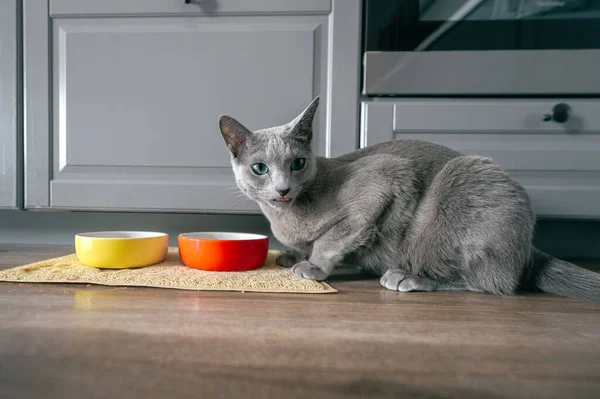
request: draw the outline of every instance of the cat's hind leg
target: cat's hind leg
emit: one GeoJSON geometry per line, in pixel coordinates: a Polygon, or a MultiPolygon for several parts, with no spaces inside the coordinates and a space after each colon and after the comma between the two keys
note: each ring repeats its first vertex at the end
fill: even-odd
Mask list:
{"type": "Polygon", "coordinates": [[[384,287],[390,290],[403,292],[422,291],[426,292],[442,290],[465,290],[466,288],[464,283],[457,281],[449,280],[440,280],[419,276],[415,276],[400,269],[390,269],[380,278],[380,284],[384,287]]]}
{"type": "Polygon", "coordinates": [[[514,295],[518,286],[525,266],[529,259],[534,218],[525,190],[506,175],[501,169],[486,158],[474,156],[461,156],[449,161],[434,178],[416,213],[402,251],[406,258],[401,260],[400,268],[416,278],[407,277],[400,283],[398,271],[391,271],[383,286],[394,289],[395,284],[401,288],[419,287],[438,290],[451,288],[485,292],[501,295],[514,295]]]}

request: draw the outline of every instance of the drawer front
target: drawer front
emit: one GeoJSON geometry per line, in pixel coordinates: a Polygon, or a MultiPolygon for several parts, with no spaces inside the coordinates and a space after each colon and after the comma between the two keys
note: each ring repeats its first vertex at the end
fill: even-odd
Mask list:
{"type": "Polygon", "coordinates": [[[600,171],[600,100],[575,100],[553,99],[532,101],[522,100],[446,100],[396,101],[390,104],[392,108],[392,134],[394,138],[404,137],[437,142],[466,153],[475,153],[490,157],[507,169],[512,170],[577,171],[600,171]],[[559,111],[555,114],[553,110],[557,104],[567,104],[569,111],[566,121],[559,123],[554,118],[560,118],[559,111]]]}
{"type": "Polygon", "coordinates": [[[184,15],[219,14],[304,14],[308,13],[315,14],[328,14],[331,10],[331,0],[194,0],[190,0],[188,4],[183,0],[51,0],[50,5],[50,15],[54,17],[61,16],[96,15],[184,15]]]}
{"type": "Polygon", "coordinates": [[[361,143],[362,147],[394,139],[409,139],[429,141],[454,149],[465,154],[473,154],[490,157],[526,188],[533,201],[535,211],[539,216],[600,218],[600,100],[567,100],[554,99],[530,101],[428,100],[388,100],[364,102],[362,106],[362,120],[361,143]],[[563,101],[571,106],[570,118],[564,123],[543,120],[545,114],[551,113],[554,105],[563,101]]]}

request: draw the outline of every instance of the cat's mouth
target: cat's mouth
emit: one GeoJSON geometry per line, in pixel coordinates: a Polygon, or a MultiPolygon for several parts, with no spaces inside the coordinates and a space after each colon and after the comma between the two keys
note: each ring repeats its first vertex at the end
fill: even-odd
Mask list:
{"type": "Polygon", "coordinates": [[[280,198],[276,198],[271,201],[278,202],[287,202],[291,201],[291,198],[283,197],[278,197],[280,198]]]}

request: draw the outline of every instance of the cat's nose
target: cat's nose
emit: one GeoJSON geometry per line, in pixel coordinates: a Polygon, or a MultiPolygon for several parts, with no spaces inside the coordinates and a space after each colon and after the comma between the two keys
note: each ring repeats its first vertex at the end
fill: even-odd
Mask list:
{"type": "Polygon", "coordinates": [[[288,194],[290,190],[288,187],[287,189],[279,190],[277,190],[281,197],[285,197],[287,193],[288,194]]]}

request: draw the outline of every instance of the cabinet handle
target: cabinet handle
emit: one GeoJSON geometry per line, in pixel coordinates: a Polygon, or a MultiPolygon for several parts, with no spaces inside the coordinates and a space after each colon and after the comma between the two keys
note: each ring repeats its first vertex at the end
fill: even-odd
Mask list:
{"type": "Polygon", "coordinates": [[[558,123],[565,123],[569,119],[571,112],[571,108],[568,104],[564,103],[559,103],[554,106],[551,114],[545,114],[543,120],[546,121],[554,121],[558,123]]]}

